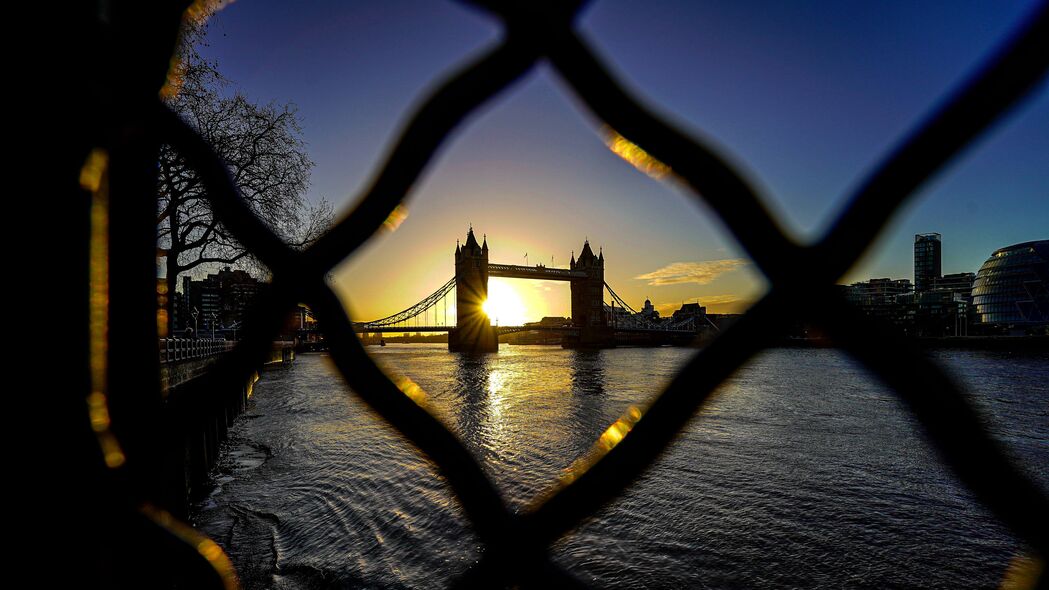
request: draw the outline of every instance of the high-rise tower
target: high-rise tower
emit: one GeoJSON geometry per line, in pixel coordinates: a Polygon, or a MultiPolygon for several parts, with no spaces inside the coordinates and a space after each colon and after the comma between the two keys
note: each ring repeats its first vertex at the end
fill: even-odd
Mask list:
{"type": "Polygon", "coordinates": [[[931,289],[935,280],[941,278],[941,235],[937,233],[915,234],[914,249],[914,283],[916,292],[922,292],[931,289]]]}

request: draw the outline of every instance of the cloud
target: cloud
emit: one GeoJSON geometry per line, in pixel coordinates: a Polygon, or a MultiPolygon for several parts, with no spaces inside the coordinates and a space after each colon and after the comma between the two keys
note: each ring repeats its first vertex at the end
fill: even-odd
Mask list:
{"type": "Polygon", "coordinates": [[[720,260],[693,262],[675,262],[649,273],[638,275],[635,279],[649,280],[648,284],[656,286],[686,283],[708,284],[721,275],[735,270],[749,263],[747,259],[725,259],[720,260]]]}

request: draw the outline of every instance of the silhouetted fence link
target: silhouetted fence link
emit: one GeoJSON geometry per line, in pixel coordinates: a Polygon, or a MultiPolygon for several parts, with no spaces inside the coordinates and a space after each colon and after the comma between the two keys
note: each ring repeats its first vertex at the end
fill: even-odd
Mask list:
{"type": "Polygon", "coordinates": [[[828,231],[812,245],[794,243],[765,207],[757,189],[716,149],[654,115],[621,84],[572,26],[581,2],[475,3],[503,21],[505,34],[494,48],[453,74],[421,104],[353,210],[313,247],[301,252],[287,247],[241,200],[225,166],[196,132],[157,100],[150,115],[154,140],[172,145],[200,172],[219,220],[274,274],[272,283],[244,323],[243,340],[217,362],[215,371],[233,376],[248,374],[264,359],[280,327],[280,316],[299,302],[307,303],[320,321],[334,361],[350,389],[438,465],[485,547],[481,560],[456,582],[460,586],[535,585],[586,586],[549,559],[549,545],[617,496],[647,469],[729,375],[783,333],[788,309],[828,331],[836,343],[894,390],[919,420],[940,455],[977,498],[1044,560],[1049,554],[1049,499],[1001,452],[951,378],[896,333],[852,310],[832,286],[855,263],[903,202],[1037,84],[1049,66],[1049,5],[1043,5],[999,52],[875,168],[828,231]],[[602,444],[573,465],[557,485],[519,514],[510,509],[475,457],[428,410],[417,385],[408,380],[393,381],[377,367],[355,335],[344,306],[325,282],[325,274],[368,240],[406,198],[439,149],[476,109],[507,89],[545,58],[594,116],[663,163],[716,213],[770,281],[770,292],[682,368],[668,387],[644,409],[624,415],[614,426],[627,434],[616,444],[602,444]]]}

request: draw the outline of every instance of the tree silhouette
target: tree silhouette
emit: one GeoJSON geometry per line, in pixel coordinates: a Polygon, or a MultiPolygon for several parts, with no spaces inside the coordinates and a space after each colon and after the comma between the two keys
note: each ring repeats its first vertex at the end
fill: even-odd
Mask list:
{"type": "MultiPolygon", "coordinates": [[[[168,104],[202,135],[225,161],[242,197],[260,218],[291,245],[304,248],[318,238],[332,223],[332,207],[326,201],[312,207],[304,198],[313,164],[307,155],[295,107],[290,104],[256,104],[239,92],[223,94],[230,84],[220,73],[215,63],[202,58],[195,47],[203,39],[203,29],[198,27],[188,32],[165,94],[168,104]]],[[[160,149],[158,176],[158,255],[164,262],[167,294],[175,294],[180,274],[224,264],[259,268],[259,264],[215,217],[200,178],[177,151],[166,145],[160,149]]],[[[168,333],[173,333],[173,296],[165,297],[168,333]]]]}

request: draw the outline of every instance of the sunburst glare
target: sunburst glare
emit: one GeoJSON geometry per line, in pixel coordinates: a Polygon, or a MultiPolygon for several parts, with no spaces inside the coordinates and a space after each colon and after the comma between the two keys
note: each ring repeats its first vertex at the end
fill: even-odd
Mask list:
{"type": "Polygon", "coordinates": [[[523,325],[527,320],[527,310],[521,298],[511,285],[491,279],[488,286],[488,296],[483,306],[484,311],[494,324],[509,326],[523,325]]]}

